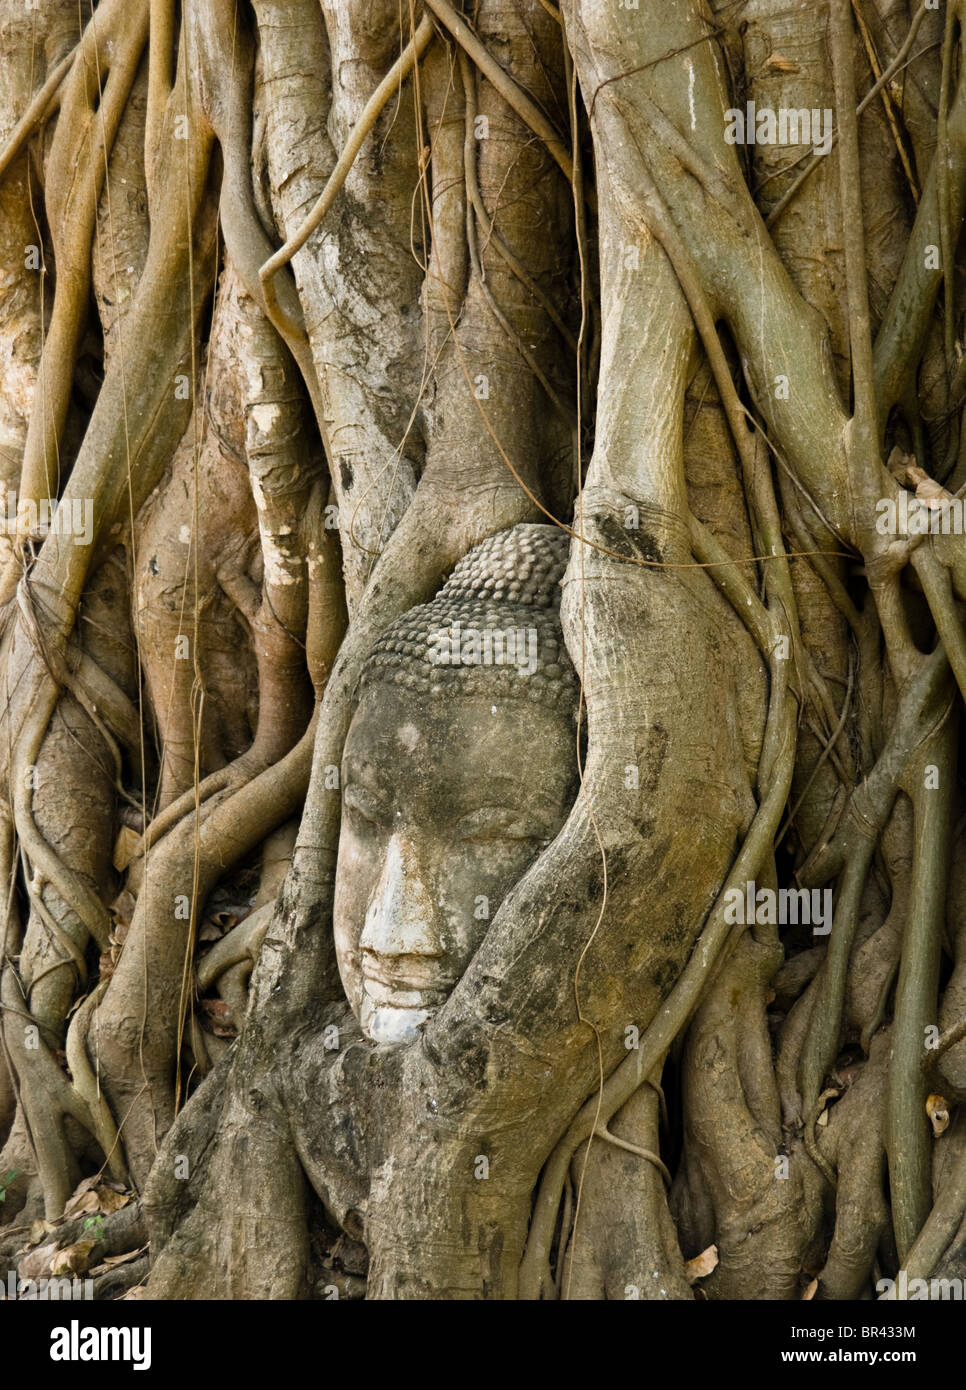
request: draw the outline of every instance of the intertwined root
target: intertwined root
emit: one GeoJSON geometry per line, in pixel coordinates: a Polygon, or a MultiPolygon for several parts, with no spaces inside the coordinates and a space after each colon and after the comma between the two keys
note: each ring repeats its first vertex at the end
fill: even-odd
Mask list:
{"type": "Polygon", "coordinates": [[[645,23],[631,7],[483,1],[465,14],[444,0],[400,17],[396,3],[234,0],[102,0],[78,33],[74,0],[0,1],[6,65],[0,88],[0,257],[7,273],[0,339],[0,481],[22,504],[0,558],[4,700],[0,880],[7,885],[1,973],[0,1172],[6,1218],[57,1217],[80,1178],[102,1168],[142,1193],[155,1236],[154,1291],[296,1296],[315,1286],[308,1228],[335,1219],[358,1246],[365,1206],[371,1296],[652,1297],[689,1297],[687,1258],[718,1247],[704,1291],[722,1297],[862,1297],[886,1268],[930,1272],[953,1243],[966,1205],[957,1103],[966,1095],[957,723],[966,680],[966,566],[957,537],[891,538],[874,527],[875,502],[964,482],[955,243],[966,199],[966,85],[960,77],[961,4],[896,20],[896,6],[830,4],[828,30],[776,2],[737,27],[729,7],[674,0],[645,23]],[[564,830],[502,907],[477,959],[418,1050],[330,1049],[318,1039],[327,1018],[352,1037],[329,940],[340,764],[359,669],[386,624],[430,595],[471,545],[508,525],[550,516],[574,537],[561,607],[588,739],[580,795],[564,830]],[[727,68],[759,108],[835,107],[837,152],[831,159],[721,140],[727,68]],[[753,881],[835,894],[830,936],[730,920],[727,894],[753,881]],[[390,1160],[414,1175],[404,1203],[378,1177],[390,1160]],[[41,504],[56,497],[71,525],[40,534],[41,504]],[[481,1150],[499,1182],[474,1181],[481,1150]]]}

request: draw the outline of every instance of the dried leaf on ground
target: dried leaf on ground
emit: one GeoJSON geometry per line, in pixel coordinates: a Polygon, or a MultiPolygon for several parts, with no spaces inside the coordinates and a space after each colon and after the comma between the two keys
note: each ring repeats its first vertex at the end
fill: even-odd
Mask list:
{"type": "Polygon", "coordinates": [[[685,1274],[691,1285],[699,1279],[707,1276],[715,1269],[719,1261],[718,1247],[712,1244],[699,1254],[685,1263],[685,1274]]]}
{"type": "Polygon", "coordinates": [[[67,1274],[81,1274],[86,1272],[89,1265],[90,1255],[96,1243],[94,1239],[84,1239],[76,1242],[56,1252],[52,1262],[52,1272],[55,1277],[67,1274]]]}

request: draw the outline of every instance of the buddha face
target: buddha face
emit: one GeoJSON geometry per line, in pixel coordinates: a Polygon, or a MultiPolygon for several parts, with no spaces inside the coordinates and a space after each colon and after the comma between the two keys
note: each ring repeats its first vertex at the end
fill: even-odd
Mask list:
{"type": "Polygon", "coordinates": [[[405,1042],[416,1036],[421,1025],[441,1006],[466,969],[503,898],[562,827],[576,791],[575,732],[569,714],[529,702],[461,692],[458,684],[435,697],[382,681],[365,688],[347,737],[342,771],[343,807],[334,901],[335,944],[343,985],[364,1032],[376,1042],[405,1042]]]}

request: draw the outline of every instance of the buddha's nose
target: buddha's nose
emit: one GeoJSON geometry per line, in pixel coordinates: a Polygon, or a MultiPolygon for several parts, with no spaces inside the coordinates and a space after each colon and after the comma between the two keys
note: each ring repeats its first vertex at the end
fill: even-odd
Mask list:
{"type": "Polygon", "coordinates": [[[368,908],[360,941],[360,948],[384,956],[414,955],[436,957],[442,955],[442,947],[435,928],[432,902],[420,875],[413,847],[404,836],[397,834],[390,838],[381,875],[368,908]]]}

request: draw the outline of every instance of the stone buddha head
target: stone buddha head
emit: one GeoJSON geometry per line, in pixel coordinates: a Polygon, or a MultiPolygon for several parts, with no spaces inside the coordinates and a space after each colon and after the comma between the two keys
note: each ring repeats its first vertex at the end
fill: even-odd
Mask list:
{"type": "Polygon", "coordinates": [[[465,555],[434,599],[402,616],[382,635],[364,668],[345,748],[342,771],[343,804],[334,901],[335,944],[343,985],[365,1034],[377,1042],[407,1042],[443,1003],[463,974],[504,897],[561,829],[577,790],[576,735],[577,679],[565,648],[559,622],[560,580],[568,560],[568,537],[554,526],[523,524],[491,537],[465,555]]]}

